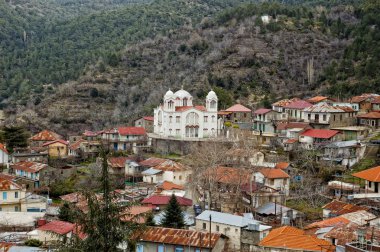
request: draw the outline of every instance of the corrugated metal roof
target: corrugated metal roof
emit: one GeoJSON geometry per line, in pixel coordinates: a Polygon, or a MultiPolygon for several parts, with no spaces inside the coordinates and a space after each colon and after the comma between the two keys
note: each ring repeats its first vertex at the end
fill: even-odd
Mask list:
{"type": "Polygon", "coordinates": [[[351,112],[355,112],[351,107],[347,107],[333,106],[326,103],[322,102],[306,108],[303,110],[304,112],[315,113],[340,113],[351,112]]]}
{"type": "Polygon", "coordinates": [[[260,214],[271,215],[280,215],[282,211],[283,214],[284,213],[290,210],[294,210],[292,209],[282,205],[273,203],[274,202],[270,202],[263,205],[258,208],[254,211],[260,214]]]}
{"type": "Polygon", "coordinates": [[[357,140],[352,140],[348,141],[341,141],[333,142],[325,146],[327,148],[340,148],[349,147],[360,146],[360,142],[359,144],[357,140]]]}
{"type": "Polygon", "coordinates": [[[143,175],[154,175],[160,173],[164,172],[163,171],[152,168],[150,168],[146,170],[141,173],[143,175]]]}
{"type": "Polygon", "coordinates": [[[212,222],[224,224],[239,227],[246,227],[249,223],[253,223],[255,220],[247,218],[242,216],[225,213],[218,212],[209,210],[206,210],[196,217],[196,220],[209,221],[210,221],[210,214],[211,216],[211,220],[212,222]]]}

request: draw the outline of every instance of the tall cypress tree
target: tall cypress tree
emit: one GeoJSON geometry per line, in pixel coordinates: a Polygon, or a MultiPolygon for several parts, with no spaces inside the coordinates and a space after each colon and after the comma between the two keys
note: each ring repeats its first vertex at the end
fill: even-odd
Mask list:
{"type": "Polygon", "coordinates": [[[171,228],[182,228],[185,226],[183,213],[175,195],[173,193],[168,204],[168,205],[166,209],[165,208],[164,216],[160,224],[161,226],[171,228]]]}

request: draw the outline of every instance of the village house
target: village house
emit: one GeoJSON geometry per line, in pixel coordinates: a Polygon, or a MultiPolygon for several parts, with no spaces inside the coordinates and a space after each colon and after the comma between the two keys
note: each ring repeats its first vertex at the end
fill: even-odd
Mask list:
{"type": "Polygon", "coordinates": [[[54,220],[42,226],[41,226],[27,234],[29,240],[30,239],[36,239],[42,242],[46,245],[47,244],[52,244],[59,241],[65,241],[70,239],[74,236],[73,235],[78,233],[76,229],[77,229],[76,225],[69,222],[54,220]]]}
{"type": "Polygon", "coordinates": [[[107,162],[108,166],[108,172],[113,175],[118,175],[124,178],[125,173],[125,169],[127,160],[130,160],[130,158],[121,156],[122,157],[112,157],[108,158],[107,162]]]}
{"type": "Polygon", "coordinates": [[[285,151],[291,151],[297,148],[298,144],[299,135],[306,130],[312,128],[308,123],[300,122],[281,122],[277,124],[276,129],[278,139],[277,140],[278,144],[283,145],[285,151]]]}
{"type": "Polygon", "coordinates": [[[69,143],[63,140],[59,139],[60,140],[56,140],[49,142],[48,142],[42,145],[42,147],[47,147],[48,149],[48,154],[50,158],[66,158],[68,155],[69,143]]]}
{"type": "Polygon", "coordinates": [[[307,252],[335,252],[335,246],[329,242],[315,237],[316,236],[307,235],[303,230],[293,227],[288,226],[284,226],[279,228],[274,229],[259,243],[260,251],[271,252],[281,252],[279,251],[294,252],[300,251],[307,252]]]}
{"type": "Polygon", "coordinates": [[[226,160],[226,164],[230,165],[234,165],[249,164],[256,166],[265,166],[270,163],[265,162],[265,157],[264,153],[255,149],[247,148],[242,149],[240,148],[232,148],[225,153],[226,160]]]}
{"type": "Polygon", "coordinates": [[[43,144],[64,138],[58,134],[48,130],[43,130],[30,138],[30,145],[33,149],[33,147],[39,148],[42,147],[43,144]]]}
{"type": "Polygon", "coordinates": [[[362,144],[356,140],[349,141],[338,141],[330,143],[324,146],[323,151],[324,152],[320,158],[320,160],[325,162],[343,166],[349,168],[351,167],[361,160],[364,156],[366,148],[366,145],[362,144]]]}
{"type": "Polygon", "coordinates": [[[9,153],[8,150],[7,150],[5,145],[0,143],[0,165],[5,166],[9,163],[10,159],[9,153]]]}
{"type": "Polygon", "coordinates": [[[373,129],[379,129],[380,127],[380,112],[374,111],[364,114],[357,115],[358,123],[359,125],[369,127],[373,129]]]}
{"type": "Polygon", "coordinates": [[[253,130],[261,133],[264,132],[275,133],[276,131],[275,125],[275,121],[277,117],[277,112],[270,109],[261,108],[253,112],[254,123],[253,126],[253,130]]]}
{"type": "Polygon", "coordinates": [[[298,100],[291,102],[283,107],[286,109],[285,110],[285,114],[286,116],[285,118],[281,117],[281,119],[284,119],[290,121],[302,121],[303,119],[303,111],[304,109],[312,106],[313,104],[303,100],[298,100]]]}
{"type": "Polygon", "coordinates": [[[380,166],[378,166],[363,171],[357,172],[352,174],[352,176],[362,179],[365,181],[365,191],[368,193],[374,193],[379,194],[380,192],[380,166]]]}
{"type": "Polygon", "coordinates": [[[359,105],[357,103],[343,102],[333,102],[331,105],[335,107],[349,107],[353,109],[354,111],[359,112],[359,105]]]}
{"type": "Polygon", "coordinates": [[[173,194],[177,196],[184,197],[186,192],[184,189],[184,186],[178,185],[174,183],[167,181],[162,181],[164,182],[160,182],[156,185],[156,189],[155,194],[166,195],[171,196],[169,195],[173,195],[173,194]]]}
{"type": "Polygon", "coordinates": [[[136,161],[127,159],[125,166],[125,176],[128,181],[133,183],[138,182],[143,182],[143,177],[142,172],[148,169],[143,166],[142,166],[136,161]]]}
{"type": "Polygon", "coordinates": [[[316,96],[311,98],[310,98],[306,100],[308,102],[312,104],[316,104],[324,102],[325,103],[332,104],[334,101],[335,100],[325,96],[316,96]]]}
{"type": "Polygon", "coordinates": [[[146,130],[142,127],[120,127],[107,130],[102,133],[102,141],[104,145],[108,146],[111,150],[116,151],[131,151],[134,146],[146,145],[147,139],[146,130]]]}
{"type": "Polygon", "coordinates": [[[370,209],[368,207],[360,206],[343,202],[338,200],[334,200],[329,203],[323,206],[322,205],[323,213],[323,218],[330,218],[339,216],[348,213],[356,212],[357,211],[364,210],[366,211],[370,209]]]}
{"type": "Polygon", "coordinates": [[[171,160],[167,160],[159,164],[141,173],[143,176],[143,181],[147,183],[156,183],[164,181],[168,181],[180,185],[184,185],[188,182],[187,179],[190,174],[190,170],[180,163],[171,160]]]}
{"type": "Polygon", "coordinates": [[[228,113],[230,113],[229,114],[226,120],[234,123],[251,123],[252,121],[252,110],[240,104],[236,104],[230,107],[225,110],[221,110],[228,113]]]}
{"type": "Polygon", "coordinates": [[[21,186],[9,179],[0,176],[0,211],[5,212],[41,212],[46,211],[47,205],[47,199],[41,196],[29,193],[26,192],[26,188],[23,186],[21,186]]]}
{"type": "Polygon", "coordinates": [[[330,129],[335,130],[337,130],[341,132],[342,134],[342,139],[343,141],[358,140],[362,140],[368,136],[369,132],[369,128],[364,126],[348,126],[346,127],[335,127],[330,129]]]}
{"type": "MultiPolygon", "coordinates": [[[[294,225],[297,218],[301,216],[302,213],[299,212],[291,208],[287,207],[283,205],[278,202],[268,202],[254,209],[254,211],[258,219],[266,223],[278,223],[278,221],[283,225],[294,225]]],[[[281,201],[285,203],[285,200],[281,201]]]]}
{"type": "Polygon", "coordinates": [[[371,110],[374,111],[380,111],[380,96],[379,96],[375,98],[371,101],[371,110]]]}
{"type": "Polygon", "coordinates": [[[186,251],[203,252],[210,252],[211,250],[215,252],[220,252],[224,251],[226,240],[222,234],[190,230],[177,229],[158,227],[149,227],[145,230],[135,235],[135,238],[137,242],[136,247],[136,252],[163,252],[167,251],[180,252],[186,251]]]}
{"type": "Polygon", "coordinates": [[[23,161],[10,165],[10,173],[16,175],[17,179],[17,181],[21,181],[19,183],[27,185],[27,189],[31,189],[38,188],[40,185],[40,172],[44,169],[48,167],[48,165],[36,162],[24,161],[23,161]]]}
{"type": "Polygon", "coordinates": [[[348,195],[352,195],[360,190],[360,186],[355,184],[336,180],[331,180],[333,181],[329,181],[326,190],[326,194],[331,197],[339,199],[343,197],[347,197],[348,195]]]}
{"type": "Polygon", "coordinates": [[[218,99],[214,91],[209,92],[206,98],[206,106],[193,106],[193,97],[185,90],[181,89],[174,93],[170,90],[164,95],[164,104],[159,105],[158,107],[154,109],[154,132],[157,136],[166,138],[170,137],[180,139],[195,139],[213,137],[217,136],[219,131],[217,114],[218,108],[217,109],[218,99]]]}
{"type": "Polygon", "coordinates": [[[278,120],[286,120],[287,116],[287,114],[285,112],[285,106],[295,101],[299,100],[299,98],[293,98],[291,99],[284,99],[276,102],[272,104],[272,110],[275,111],[279,113],[277,119],[278,120]]]}
{"type": "MultiPolygon", "coordinates": [[[[254,239],[253,243],[258,243],[268,234],[271,227],[269,226],[263,225],[251,218],[245,216],[241,216],[213,211],[205,210],[200,215],[196,216],[195,220],[195,230],[201,231],[216,232],[225,235],[228,239],[229,249],[232,251],[240,251],[243,245],[242,241],[244,229],[250,227],[248,228],[252,229],[258,232],[255,233],[251,232],[251,235],[255,235],[254,239]],[[256,225],[254,229],[252,225],[256,225]],[[210,228],[210,223],[211,225],[211,231],[210,228]]],[[[247,233],[245,233],[245,240],[248,240],[247,233]]],[[[250,244],[246,244],[245,248],[246,247],[250,248],[250,244]]]]}
{"type": "Polygon", "coordinates": [[[372,109],[372,105],[371,102],[376,99],[379,95],[375,94],[363,94],[359,96],[355,96],[350,99],[350,103],[355,104],[358,106],[360,112],[368,112],[372,109]]]}
{"type": "MultiPolygon", "coordinates": [[[[151,208],[156,210],[157,211],[165,209],[168,204],[170,200],[171,196],[167,195],[152,195],[152,196],[145,198],[141,203],[142,205],[151,207],[151,208]]],[[[190,199],[184,197],[176,196],[177,201],[183,210],[187,210],[188,208],[192,206],[193,201],[190,199]]]]}
{"type": "Polygon", "coordinates": [[[303,120],[308,123],[315,128],[322,128],[327,129],[333,127],[352,126],[356,124],[356,120],[355,117],[357,112],[352,109],[353,108],[347,107],[335,107],[326,103],[320,103],[315,105],[308,107],[303,110],[303,120]]]}
{"type": "Polygon", "coordinates": [[[24,161],[30,161],[34,162],[45,163],[45,165],[48,161],[48,153],[30,152],[15,152],[11,155],[11,159],[12,163],[16,163],[24,161]]]}
{"type": "Polygon", "coordinates": [[[316,149],[322,146],[322,147],[333,142],[337,141],[341,139],[340,137],[341,133],[340,132],[335,130],[321,129],[309,129],[302,133],[299,137],[299,141],[302,148],[310,150],[312,149],[316,149]]]}
{"type": "Polygon", "coordinates": [[[149,133],[153,133],[154,129],[154,117],[152,116],[144,116],[134,121],[134,126],[137,127],[142,127],[149,133]]]}
{"type": "Polygon", "coordinates": [[[268,187],[270,187],[280,191],[283,192],[284,195],[288,196],[289,194],[290,176],[285,172],[281,169],[271,168],[262,168],[255,172],[254,175],[254,181],[262,184],[268,187]]]}

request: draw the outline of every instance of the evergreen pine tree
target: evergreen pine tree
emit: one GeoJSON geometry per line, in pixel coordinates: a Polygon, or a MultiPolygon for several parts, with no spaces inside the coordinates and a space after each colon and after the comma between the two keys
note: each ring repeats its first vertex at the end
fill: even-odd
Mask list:
{"type": "Polygon", "coordinates": [[[58,218],[63,221],[72,222],[73,220],[73,214],[71,210],[70,205],[66,202],[60,207],[59,212],[58,218]]]}
{"type": "Polygon", "coordinates": [[[146,220],[145,225],[150,226],[156,226],[156,224],[154,220],[154,217],[152,213],[151,213],[147,216],[146,220]]]}
{"type": "Polygon", "coordinates": [[[185,225],[182,210],[179,204],[175,195],[173,194],[170,199],[169,203],[166,209],[165,208],[164,216],[160,224],[161,226],[171,228],[183,228],[185,225]]]}

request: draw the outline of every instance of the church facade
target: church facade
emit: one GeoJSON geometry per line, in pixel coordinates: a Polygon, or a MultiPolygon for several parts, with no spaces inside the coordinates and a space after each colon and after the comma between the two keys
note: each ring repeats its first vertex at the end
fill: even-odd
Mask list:
{"type": "Polygon", "coordinates": [[[216,137],[218,133],[218,119],[217,115],[218,107],[217,109],[218,99],[214,91],[210,91],[206,97],[205,106],[193,106],[193,97],[185,90],[181,89],[174,93],[170,90],[164,95],[163,103],[154,110],[154,133],[161,137],[180,139],[190,139],[216,137]]]}

